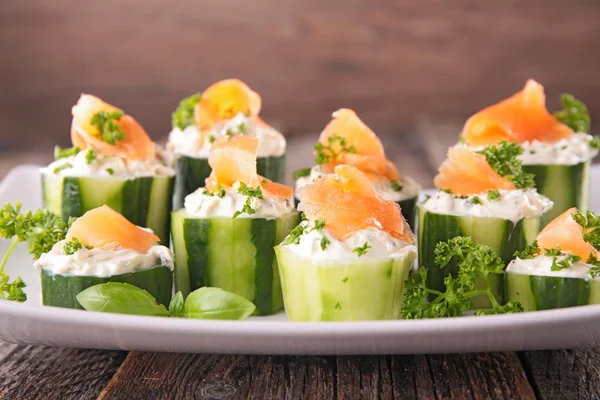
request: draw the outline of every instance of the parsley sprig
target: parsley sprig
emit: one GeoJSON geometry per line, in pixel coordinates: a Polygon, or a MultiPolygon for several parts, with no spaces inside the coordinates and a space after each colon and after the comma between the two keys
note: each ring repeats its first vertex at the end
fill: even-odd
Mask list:
{"type": "Polygon", "coordinates": [[[457,264],[458,270],[456,276],[449,275],[444,279],[445,288],[444,292],[428,288],[427,283],[427,268],[422,268],[408,279],[404,296],[403,317],[409,319],[451,317],[461,316],[464,312],[472,308],[472,298],[479,296],[486,296],[492,305],[491,309],[480,309],[475,311],[475,315],[514,313],[523,311],[521,304],[513,301],[501,305],[493,294],[489,278],[493,275],[502,275],[504,271],[504,264],[491,247],[473,244],[470,237],[456,237],[446,242],[438,243],[435,250],[435,263],[443,269],[450,264],[457,264]],[[428,301],[428,297],[433,297],[433,301],[428,301]]]}
{"type": "Polygon", "coordinates": [[[368,252],[368,248],[369,249],[373,248],[368,244],[370,243],[366,242],[362,246],[354,248],[353,251],[357,253],[358,257],[360,257],[368,252]]]}
{"type": "Polygon", "coordinates": [[[314,145],[315,157],[315,162],[318,164],[326,164],[330,162],[335,162],[340,155],[345,152],[352,153],[356,153],[356,148],[353,146],[348,146],[345,138],[335,134],[327,138],[327,145],[322,144],[324,143],[319,142],[314,145]],[[335,147],[339,147],[339,150],[336,151],[335,147]]]}
{"type": "Polygon", "coordinates": [[[202,94],[198,93],[181,100],[177,108],[172,115],[172,128],[178,128],[182,130],[191,125],[195,124],[194,115],[194,108],[197,103],[201,100],[202,94]]]}
{"type": "Polygon", "coordinates": [[[582,102],[570,94],[562,94],[560,97],[560,101],[563,105],[563,109],[553,113],[554,117],[556,118],[564,124],[568,126],[576,132],[580,132],[589,133],[591,121],[587,106],[582,102]]]}
{"type": "Polygon", "coordinates": [[[513,142],[502,141],[497,145],[489,145],[477,153],[484,155],[488,163],[493,170],[501,176],[511,181],[517,189],[531,188],[535,187],[534,175],[523,171],[522,164],[518,157],[523,151],[522,147],[518,144],[513,142]]]}
{"type": "Polygon", "coordinates": [[[78,239],[74,237],[70,241],[66,242],[63,248],[64,253],[67,255],[72,255],[79,250],[84,248],[89,250],[93,247],[85,245],[78,240],[78,239]]]}
{"type": "Polygon", "coordinates": [[[22,289],[25,287],[25,283],[18,277],[11,283],[5,272],[5,267],[10,256],[18,244],[22,242],[27,243],[31,254],[37,260],[42,254],[51,250],[55,243],[65,238],[69,224],[64,223],[58,215],[46,210],[21,212],[21,203],[17,202],[14,206],[10,203],[6,203],[0,210],[0,237],[13,241],[0,263],[0,299],[19,301],[26,301],[26,296],[22,289]]]}
{"type": "Polygon", "coordinates": [[[573,213],[573,218],[583,229],[583,240],[591,244],[595,249],[600,250],[600,216],[590,211],[584,214],[582,211],[578,210],[574,215],[573,213]]]}
{"type": "Polygon", "coordinates": [[[240,215],[245,213],[249,215],[252,215],[256,213],[256,210],[252,208],[252,199],[255,198],[259,199],[263,199],[263,195],[262,190],[260,186],[254,189],[247,186],[244,182],[240,182],[240,186],[237,192],[247,197],[246,201],[244,205],[241,210],[234,213],[233,218],[237,218],[240,215]]]}
{"type": "Polygon", "coordinates": [[[54,156],[55,160],[62,159],[60,158],[65,158],[76,155],[80,152],[80,149],[76,147],[66,148],[64,149],[59,146],[55,146],[54,149],[54,156]]]}
{"type": "Polygon", "coordinates": [[[117,141],[125,139],[125,134],[121,126],[118,122],[125,113],[121,110],[117,110],[113,111],[100,111],[91,117],[90,123],[96,127],[100,133],[102,140],[111,145],[115,145],[117,141]]]}
{"type": "Polygon", "coordinates": [[[519,258],[522,259],[531,259],[535,257],[541,253],[541,250],[538,244],[537,240],[531,244],[527,245],[525,249],[521,251],[515,251],[514,256],[519,258]]]}

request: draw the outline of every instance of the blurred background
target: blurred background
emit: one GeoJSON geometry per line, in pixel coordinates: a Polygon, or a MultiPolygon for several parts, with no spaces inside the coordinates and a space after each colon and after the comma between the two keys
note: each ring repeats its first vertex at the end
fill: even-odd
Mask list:
{"type": "Polygon", "coordinates": [[[329,121],[331,112],[341,107],[352,107],[372,128],[407,138],[421,124],[427,125],[429,141],[451,134],[454,141],[463,120],[478,109],[520,90],[527,78],[535,78],[545,85],[550,109],[558,107],[557,95],[570,91],[589,105],[593,118],[600,118],[600,1],[541,0],[484,2],[480,0],[376,0],[370,1],[326,0],[201,0],[87,1],[1,0],[0,13],[0,152],[45,150],[49,153],[54,144],[69,145],[70,108],[81,92],[93,93],[125,110],[139,120],[156,140],[166,136],[170,128],[170,114],[181,98],[204,89],[212,82],[229,77],[241,78],[263,96],[263,118],[289,136],[315,134],[329,121]]]}

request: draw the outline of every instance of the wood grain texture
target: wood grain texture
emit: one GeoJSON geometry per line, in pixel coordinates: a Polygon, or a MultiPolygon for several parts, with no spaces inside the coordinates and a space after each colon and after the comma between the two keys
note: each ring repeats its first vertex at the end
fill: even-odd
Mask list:
{"type": "Polygon", "coordinates": [[[189,398],[252,399],[372,399],[413,398],[417,399],[476,398],[505,399],[509,398],[530,399],[536,398],[515,353],[414,356],[372,356],[312,357],[201,355],[188,355],[132,352],[113,379],[102,393],[99,399],[189,398]]]}
{"type": "Polygon", "coordinates": [[[591,348],[589,349],[567,350],[524,352],[521,356],[522,361],[537,396],[541,399],[600,399],[600,348],[591,348]]]}
{"type": "Polygon", "coordinates": [[[55,348],[36,346],[15,345],[0,342],[0,399],[95,399],[112,377],[125,358],[126,352],[113,351],[55,348]]]}
{"type": "Polygon", "coordinates": [[[67,143],[71,107],[80,92],[96,93],[136,116],[155,139],[169,131],[170,114],[180,99],[220,79],[238,76],[263,95],[263,118],[290,135],[320,131],[336,108],[352,107],[376,130],[392,131],[399,126],[411,126],[421,115],[428,115],[435,121],[450,119],[460,122],[476,110],[518,90],[530,76],[546,84],[550,106],[557,107],[557,95],[564,91],[572,92],[589,104],[593,117],[600,117],[600,78],[596,71],[600,60],[600,3],[594,0],[563,1],[545,0],[486,2],[475,0],[376,0],[369,2],[334,0],[277,1],[273,0],[234,1],[182,0],[174,4],[166,0],[82,2],[63,2],[5,0],[0,3],[0,52],[6,55],[0,64],[0,149],[39,147],[67,143]]]}

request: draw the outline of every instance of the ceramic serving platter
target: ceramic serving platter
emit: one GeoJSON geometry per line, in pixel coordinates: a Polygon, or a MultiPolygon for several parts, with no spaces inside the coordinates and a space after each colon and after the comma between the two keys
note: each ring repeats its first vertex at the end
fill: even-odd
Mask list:
{"type": "MultiPolygon", "coordinates": [[[[11,278],[20,275],[27,284],[28,301],[24,303],[0,301],[0,340],[8,342],[86,348],[182,352],[272,354],[380,354],[506,351],[583,347],[600,344],[600,305],[508,315],[403,321],[306,323],[289,322],[283,312],[271,317],[252,317],[244,321],[207,321],[108,314],[41,306],[39,275],[33,268],[26,247],[17,248],[6,269],[11,278]]],[[[22,166],[13,170],[0,185],[0,202],[21,200],[25,208],[35,209],[41,207],[40,180],[36,166],[22,166]]],[[[592,210],[600,212],[600,166],[592,168],[592,210]]],[[[5,253],[9,243],[3,240],[0,244],[0,254],[5,253]]]]}

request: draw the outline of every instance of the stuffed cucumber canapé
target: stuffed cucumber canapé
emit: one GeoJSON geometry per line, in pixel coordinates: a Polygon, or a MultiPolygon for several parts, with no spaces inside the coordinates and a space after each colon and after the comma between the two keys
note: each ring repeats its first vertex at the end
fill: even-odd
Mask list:
{"type": "Polygon", "coordinates": [[[55,161],[41,170],[44,206],[67,221],[71,217],[80,217],[87,211],[106,204],[135,224],[150,228],[158,235],[163,243],[168,243],[169,215],[171,208],[175,171],[166,164],[162,149],[151,140],[143,128],[133,118],[122,111],[94,96],[83,94],[72,110],[73,118],[71,130],[71,140],[74,147],[69,149],[55,148],[55,161]]]}
{"type": "Polygon", "coordinates": [[[181,101],[172,118],[172,129],[167,147],[177,159],[176,164],[177,176],[174,201],[176,209],[183,207],[185,196],[204,186],[204,182],[211,172],[208,159],[213,142],[220,137],[243,136],[255,137],[259,139],[257,165],[258,173],[267,179],[282,183],[285,177],[285,159],[286,143],[282,134],[265,123],[259,116],[261,108],[261,97],[242,82],[236,79],[228,79],[213,84],[203,92],[189,97],[181,101]]]}
{"type": "Polygon", "coordinates": [[[149,230],[136,226],[106,205],[89,211],[73,223],[67,232],[65,239],[57,242],[49,252],[42,254],[33,266],[40,269],[43,305],[69,308],[82,308],[75,297],[82,291],[97,284],[109,282],[122,282],[131,284],[147,291],[161,304],[168,305],[171,299],[173,279],[172,273],[174,266],[172,253],[168,247],[157,245],[159,238],[149,230]]]}
{"type": "Polygon", "coordinates": [[[333,113],[333,119],[324,129],[314,149],[316,165],[311,168],[305,168],[294,172],[294,178],[297,190],[306,185],[333,172],[336,165],[344,164],[353,166],[364,172],[374,185],[379,196],[383,199],[393,201],[399,204],[403,214],[410,226],[414,229],[415,207],[421,187],[409,177],[400,176],[395,165],[386,158],[382,143],[373,131],[350,109],[341,109],[333,113]]]}
{"type": "Polygon", "coordinates": [[[600,147],[600,141],[589,134],[590,126],[590,118],[586,106],[571,95],[561,95],[561,101],[565,109],[550,114],[547,109],[543,86],[532,80],[528,80],[523,90],[509,98],[478,112],[468,119],[461,134],[461,142],[471,147],[478,148],[505,140],[520,144],[525,151],[518,157],[522,160],[524,172],[533,173],[538,191],[549,198],[554,202],[554,208],[546,215],[550,221],[571,207],[577,207],[583,211],[587,210],[589,198],[589,171],[591,159],[597,155],[600,147]]]}
{"type": "Polygon", "coordinates": [[[333,172],[298,190],[300,201],[299,209],[308,217],[275,249],[279,266],[286,313],[291,321],[340,321],[396,319],[400,317],[404,284],[416,255],[414,237],[397,204],[380,198],[368,177],[354,166],[338,165],[333,172]]]}
{"type": "MultiPolygon", "coordinates": [[[[437,244],[458,236],[471,237],[474,243],[488,245],[507,263],[512,259],[515,251],[523,250],[534,241],[542,226],[542,215],[551,209],[552,201],[538,193],[534,187],[533,176],[522,171],[520,161],[516,158],[522,150],[516,143],[501,142],[498,146],[490,145],[480,152],[476,152],[466,147],[454,147],[449,149],[447,158],[441,166],[434,183],[441,190],[423,202],[418,208],[419,220],[418,225],[419,265],[430,270],[427,278],[429,287],[440,290],[444,288],[444,279],[447,275],[456,273],[456,268],[452,265],[442,269],[435,262],[434,250],[437,244]]],[[[490,278],[495,297],[501,302],[504,300],[504,284],[502,276],[497,275],[490,278]]],[[[478,308],[483,308],[488,299],[482,298],[475,298],[472,303],[478,308]]]]}
{"type": "Polygon", "coordinates": [[[591,304],[600,304],[600,265],[598,248],[600,248],[600,217],[592,212],[584,213],[573,208],[568,210],[546,226],[538,236],[536,242],[524,251],[517,254],[517,258],[510,263],[506,270],[507,299],[520,302],[525,311],[532,311],[568,307],[591,304]]]}
{"type": "Polygon", "coordinates": [[[270,181],[256,173],[256,156],[260,139],[246,136],[238,136],[230,138],[223,137],[215,140],[208,161],[212,170],[205,186],[188,195],[185,200],[185,207],[172,213],[172,235],[176,261],[176,289],[186,296],[189,292],[204,286],[218,287],[243,296],[254,303],[260,315],[272,314],[283,307],[280,279],[273,247],[282,241],[299,222],[299,213],[294,209],[292,188],[270,181]]]}

